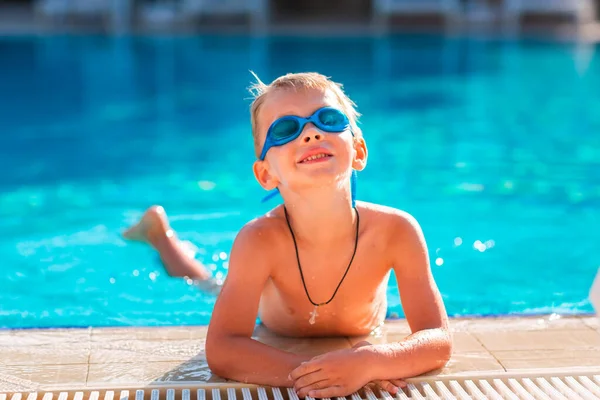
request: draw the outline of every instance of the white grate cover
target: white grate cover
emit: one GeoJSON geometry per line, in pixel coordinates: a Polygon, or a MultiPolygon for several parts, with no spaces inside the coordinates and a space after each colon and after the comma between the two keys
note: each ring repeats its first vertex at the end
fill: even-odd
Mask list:
{"type": "MultiPolygon", "coordinates": [[[[394,395],[382,390],[366,388],[349,396],[330,400],[456,399],[577,399],[600,399],[600,371],[587,374],[528,373],[514,374],[508,373],[439,379],[435,377],[411,379],[406,389],[394,395]]],[[[0,392],[0,400],[299,400],[294,391],[286,388],[260,387],[235,383],[227,384],[195,384],[188,381],[160,386],[138,387],[110,387],[100,388],[43,390],[35,392],[0,392]]],[[[306,400],[314,400],[307,396],[306,400]]]]}

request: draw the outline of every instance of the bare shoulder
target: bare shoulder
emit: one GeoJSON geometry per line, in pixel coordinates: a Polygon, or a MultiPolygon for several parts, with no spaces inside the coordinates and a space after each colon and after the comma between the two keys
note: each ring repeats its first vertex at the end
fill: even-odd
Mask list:
{"type": "Polygon", "coordinates": [[[390,259],[390,263],[396,267],[412,262],[416,257],[420,258],[427,253],[427,245],[421,228],[416,218],[406,211],[391,207],[377,204],[359,202],[361,203],[357,203],[359,213],[367,219],[369,231],[373,232],[378,242],[382,244],[383,250],[390,259]]]}
{"type": "Polygon", "coordinates": [[[259,251],[268,248],[271,252],[276,249],[277,245],[282,242],[283,234],[286,228],[282,207],[278,207],[248,222],[241,228],[236,237],[234,246],[248,248],[254,251],[259,251]]]}
{"type": "Polygon", "coordinates": [[[399,234],[414,234],[421,231],[420,226],[416,218],[407,212],[399,209],[378,204],[363,202],[357,202],[357,207],[362,217],[365,216],[374,227],[395,236],[399,234]]]}
{"type": "Polygon", "coordinates": [[[230,287],[235,287],[238,293],[240,284],[247,288],[253,281],[254,287],[262,287],[267,278],[271,275],[274,267],[278,265],[283,252],[285,235],[281,233],[286,222],[278,215],[278,209],[274,210],[249,221],[240,229],[236,236],[231,249],[228,273],[221,295],[228,292],[230,287]]]}
{"type": "Polygon", "coordinates": [[[364,213],[371,216],[373,225],[372,229],[376,230],[378,239],[383,241],[386,254],[398,277],[411,280],[428,274],[429,266],[427,245],[421,228],[415,217],[405,211],[390,207],[374,204],[363,204],[364,213]]]}

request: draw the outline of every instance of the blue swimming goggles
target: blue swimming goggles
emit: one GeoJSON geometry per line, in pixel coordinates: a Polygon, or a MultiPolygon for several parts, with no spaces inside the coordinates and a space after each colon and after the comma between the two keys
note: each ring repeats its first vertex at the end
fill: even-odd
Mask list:
{"type": "MultiPolygon", "coordinates": [[[[260,156],[260,161],[264,160],[267,152],[271,147],[284,145],[298,138],[301,134],[304,128],[307,123],[312,123],[319,129],[325,132],[332,133],[340,133],[349,129],[354,137],[348,117],[341,111],[332,107],[324,107],[319,109],[309,117],[305,118],[291,115],[279,118],[272,123],[268,130],[264,146],[260,156]]],[[[351,183],[352,205],[355,206],[356,188],[356,171],[353,171],[351,178],[351,183]]],[[[276,189],[262,200],[265,202],[278,194],[278,190],[276,189]]]]}

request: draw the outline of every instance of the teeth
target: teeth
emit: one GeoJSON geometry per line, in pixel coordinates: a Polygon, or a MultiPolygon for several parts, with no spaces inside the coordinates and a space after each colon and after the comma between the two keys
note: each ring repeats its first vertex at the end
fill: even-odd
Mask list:
{"type": "Polygon", "coordinates": [[[310,161],[322,158],[328,157],[328,155],[326,154],[321,153],[319,154],[318,154],[308,157],[303,160],[303,162],[310,161]]]}

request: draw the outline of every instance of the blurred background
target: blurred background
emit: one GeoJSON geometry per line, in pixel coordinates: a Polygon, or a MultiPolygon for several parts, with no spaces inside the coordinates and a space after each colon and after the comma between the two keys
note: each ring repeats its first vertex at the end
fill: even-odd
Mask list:
{"type": "MultiPolygon", "coordinates": [[[[361,124],[369,149],[369,163],[358,179],[358,198],[404,209],[419,219],[427,238],[433,272],[451,316],[582,314],[593,312],[587,293],[600,263],[600,76],[598,2],[569,0],[331,0],[327,1],[239,0],[0,0],[0,328],[130,325],[187,325],[208,323],[215,300],[184,279],[168,278],[151,248],[122,240],[121,232],[153,204],[163,204],[179,236],[197,246],[197,258],[209,266],[219,282],[227,276],[229,251],[235,234],[244,223],[277,205],[279,198],[261,204],[264,193],[252,175],[253,152],[249,117],[251,69],[266,83],[287,72],[318,71],[341,83],[362,114],[361,124]]],[[[390,318],[403,316],[394,276],[389,284],[390,318]]]]}

